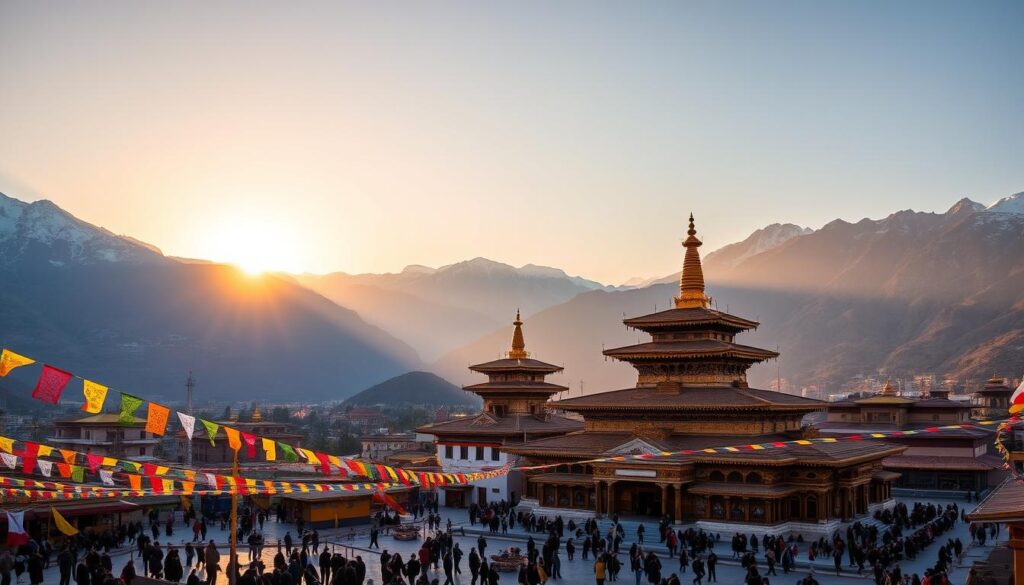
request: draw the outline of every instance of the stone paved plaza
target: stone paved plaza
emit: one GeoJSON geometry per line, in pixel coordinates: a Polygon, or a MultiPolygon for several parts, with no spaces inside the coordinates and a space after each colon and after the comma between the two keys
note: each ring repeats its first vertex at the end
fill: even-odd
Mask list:
{"type": "MultiPolygon", "coordinates": [[[[367,566],[367,583],[381,584],[379,551],[366,548],[369,543],[368,529],[364,526],[349,528],[320,530],[320,541],[350,557],[360,555],[367,566]]],[[[903,572],[923,574],[925,568],[934,564],[937,549],[946,539],[959,537],[965,545],[964,563],[950,574],[952,583],[959,584],[965,581],[967,570],[973,560],[986,557],[994,544],[990,539],[985,547],[971,546],[967,524],[958,522],[954,529],[919,554],[915,560],[900,563],[903,572]]],[[[871,583],[870,570],[860,577],[844,566],[841,576],[835,576],[831,558],[818,558],[810,568],[806,555],[807,545],[802,545],[796,569],[787,575],[777,566],[778,577],[770,577],[772,585],[795,583],[812,569],[821,584],[871,583]]],[[[455,540],[466,555],[476,546],[480,526],[469,527],[467,511],[441,508],[442,526],[449,517],[452,521],[455,540]],[[466,536],[460,535],[464,528],[466,536]]],[[[742,584],[745,572],[732,557],[729,542],[732,534],[723,534],[715,549],[719,557],[718,582],[725,584],[742,584]]],[[[563,578],[548,583],[593,583],[592,560],[580,560],[581,548],[578,541],[575,561],[567,561],[563,548],[560,555],[563,578]]],[[[662,561],[664,577],[676,572],[684,584],[692,583],[692,572],[680,573],[676,559],[668,559],[664,548],[656,542],[657,521],[651,520],[644,523],[647,536],[646,550],[653,550],[662,561]]],[[[265,564],[270,567],[276,550],[273,544],[289,531],[297,543],[295,525],[272,522],[265,523],[264,532],[267,543],[263,556],[265,564]]],[[[492,555],[512,545],[525,549],[526,534],[518,526],[507,535],[487,536],[487,556],[492,555]]],[[[617,581],[625,585],[633,585],[636,579],[628,569],[628,547],[634,542],[637,519],[623,520],[626,536],[619,557],[625,566],[617,581]]],[[[419,549],[422,540],[401,542],[381,533],[379,540],[382,550],[400,553],[406,558],[419,549]]],[[[223,566],[227,559],[227,532],[211,524],[207,539],[213,539],[221,548],[223,566]]],[[[192,533],[179,521],[169,542],[182,547],[187,537],[190,541],[192,533]]],[[[126,547],[111,553],[116,575],[131,556],[126,547]]],[[[59,577],[55,562],[46,572],[46,583],[58,583],[59,577]]],[[[463,574],[456,577],[456,583],[468,584],[470,579],[465,556],[462,561],[463,574]]],[[[517,582],[515,573],[502,573],[501,585],[513,585],[517,582]]],[[[758,557],[760,571],[764,575],[763,549],[758,557]]],[[[247,547],[242,545],[239,549],[242,560],[247,559],[247,547]]],[[[431,571],[430,576],[444,581],[444,573],[431,571]]],[[[958,505],[970,511],[975,505],[957,501],[958,505]]],[[[928,499],[928,502],[945,505],[949,500],[928,499]]],[[[541,546],[544,535],[534,533],[534,538],[541,546]]],[[[168,539],[162,535],[158,540],[162,545],[168,545],[168,539]]],[[[611,523],[605,519],[601,524],[603,532],[611,523]]],[[[1000,532],[999,541],[1006,541],[1005,529],[1000,532]]],[[[217,583],[228,583],[222,574],[217,583]]],[[[22,575],[22,582],[27,583],[27,575],[22,575]]]]}

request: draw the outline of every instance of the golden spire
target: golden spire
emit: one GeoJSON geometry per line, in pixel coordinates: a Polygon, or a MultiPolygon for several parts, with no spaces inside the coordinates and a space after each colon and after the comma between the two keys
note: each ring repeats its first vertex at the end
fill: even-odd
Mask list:
{"type": "Polygon", "coordinates": [[[887,379],[887,380],[882,389],[880,394],[884,396],[895,396],[896,392],[891,383],[891,379],[887,379]]]}
{"type": "Polygon", "coordinates": [[[525,351],[525,343],[522,331],[522,323],[519,310],[517,309],[516,319],[513,324],[514,328],[511,351],[508,352],[508,358],[513,359],[522,359],[527,358],[529,354],[525,351]]]}
{"type": "Polygon", "coordinates": [[[691,212],[689,220],[688,238],[682,243],[686,250],[684,260],[684,264],[680,281],[680,296],[675,298],[675,308],[708,308],[710,304],[710,298],[705,295],[705,285],[698,248],[703,244],[696,236],[693,214],[691,212]]]}
{"type": "Polygon", "coordinates": [[[250,422],[255,423],[262,422],[263,418],[262,414],[258,406],[259,405],[254,405],[250,418],[250,422]]]}

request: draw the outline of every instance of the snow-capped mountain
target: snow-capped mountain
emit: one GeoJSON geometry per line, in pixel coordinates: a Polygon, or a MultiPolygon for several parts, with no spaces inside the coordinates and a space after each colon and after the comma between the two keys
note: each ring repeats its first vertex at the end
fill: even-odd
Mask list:
{"type": "MultiPolygon", "coordinates": [[[[147,396],[166,395],[178,400],[185,374],[191,369],[210,394],[222,399],[269,397],[299,388],[308,399],[340,398],[420,365],[412,348],[360,319],[358,315],[287,279],[269,275],[259,279],[246,278],[234,267],[210,263],[181,262],[164,256],[156,249],[81,221],[47,200],[29,204],[0,194],[0,344],[120,389],[135,389],[147,396]]],[[[32,384],[28,367],[0,380],[0,391],[32,384]]]]}
{"type": "Polygon", "coordinates": [[[705,261],[711,271],[715,268],[731,268],[751,257],[775,248],[794,238],[812,233],[815,230],[789,223],[783,224],[775,223],[755,231],[743,241],[727,245],[708,254],[705,261]]]}
{"type": "Polygon", "coordinates": [[[21,261],[45,261],[55,266],[62,266],[70,263],[85,264],[104,262],[151,262],[165,260],[159,249],[134,239],[120,236],[76,218],[48,200],[26,203],[0,193],[0,264],[21,261]]]}
{"type": "Polygon", "coordinates": [[[1010,196],[1005,197],[988,207],[985,211],[997,213],[1024,214],[1024,191],[1010,196]]]}

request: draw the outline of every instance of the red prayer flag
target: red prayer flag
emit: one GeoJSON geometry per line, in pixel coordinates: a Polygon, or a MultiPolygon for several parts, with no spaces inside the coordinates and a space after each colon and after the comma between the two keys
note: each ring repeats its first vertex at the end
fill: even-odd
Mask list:
{"type": "Polygon", "coordinates": [[[36,385],[32,392],[31,396],[36,399],[56,406],[65,387],[73,376],[71,373],[53,367],[49,365],[44,365],[36,385]]]}
{"type": "Polygon", "coordinates": [[[241,435],[244,442],[247,448],[247,454],[249,458],[256,458],[256,436],[252,434],[243,432],[242,431],[241,435]]]}
{"type": "Polygon", "coordinates": [[[321,465],[321,470],[325,475],[331,472],[329,460],[328,455],[324,453],[317,452],[316,455],[321,465]]]}
{"type": "Polygon", "coordinates": [[[36,457],[27,454],[23,456],[23,468],[22,470],[24,474],[32,474],[34,471],[37,459],[36,457]]]}
{"type": "Polygon", "coordinates": [[[155,475],[149,477],[150,482],[152,490],[156,493],[163,493],[163,480],[155,475]]]}
{"type": "Polygon", "coordinates": [[[156,473],[157,466],[152,463],[144,463],[142,466],[143,474],[147,476],[154,477],[156,473]]]}
{"type": "Polygon", "coordinates": [[[360,475],[362,472],[357,463],[352,459],[344,459],[345,463],[356,475],[360,475]]]}
{"type": "Polygon", "coordinates": [[[103,458],[102,456],[93,454],[87,454],[87,464],[90,470],[90,472],[95,474],[102,462],[103,458]]]}

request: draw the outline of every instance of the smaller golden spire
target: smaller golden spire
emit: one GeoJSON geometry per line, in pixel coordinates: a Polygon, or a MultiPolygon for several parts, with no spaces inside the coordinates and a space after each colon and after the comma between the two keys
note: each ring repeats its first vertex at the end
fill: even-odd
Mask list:
{"type": "Polygon", "coordinates": [[[513,359],[523,359],[527,358],[529,354],[525,351],[525,343],[522,328],[522,323],[519,310],[518,309],[514,323],[513,321],[514,329],[511,351],[508,352],[508,358],[513,359]]]}
{"type": "Polygon", "coordinates": [[[263,418],[262,414],[258,406],[259,405],[254,405],[250,418],[250,422],[256,423],[262,422],[263,418]]]}
{"type": "Polygon", "coordinates": [[[886,396],[895,396],[896,392],[891,383],[891,379],[887,379],[880,393],[881,395],[886,396]]]}
{"type": "Polygon", "coordinates": [[[682,244],[686,249],[683,268],[680,281],[680,296],[674,299],[676,308],[709,308],[711,299],[705,294],[705,286],[700,257],[698,249],[703,243],[696,236],[696,232],[693,214],[689,216],[688,237],[682,244]]]}

